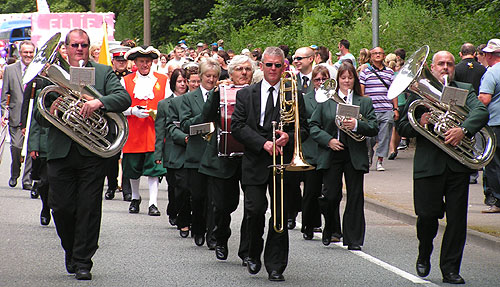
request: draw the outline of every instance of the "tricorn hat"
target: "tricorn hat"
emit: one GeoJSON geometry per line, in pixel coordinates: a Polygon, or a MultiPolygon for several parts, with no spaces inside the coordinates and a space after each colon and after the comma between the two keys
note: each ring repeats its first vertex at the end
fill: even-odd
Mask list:
{"type": "Polygon", "coordinates": [[[138,57],[149,57],[153,59],[156,59],[160,57],[160,52],[155,48],[151,46],[141,46],[133,48],[126,52],[125,57],[125,59],[129,60],[133,60],[137,58],[138,57]]]}

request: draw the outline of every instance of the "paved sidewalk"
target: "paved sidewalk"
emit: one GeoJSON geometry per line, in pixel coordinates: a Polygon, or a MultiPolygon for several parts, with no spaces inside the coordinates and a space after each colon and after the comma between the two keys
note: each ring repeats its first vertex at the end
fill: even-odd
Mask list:
{"type": "MultiPolygon", "coordinates": [[[[365,176],[365,207],[411,224],[415,224],[416,220],[413,205],[412,180],[414,147],[412,146],[408,150],[400,151],[395,160],[384,160],[385,172],[377,172],[374,165],[370,168],[370,173],[365,176]]],[[[469,191],[468,230],[468,242],[473,242],[488,248],[492,248],[498,250],[500,247],[500,213],[494,214],[484,214],[480,212],[488,207],[484,203],[484,196],[482,186],[482,173],[481,171],[477,184],[471,184],[469,191]]],[[[440,221],[441,227],[445,225],[445,219],[440,221]]]]}

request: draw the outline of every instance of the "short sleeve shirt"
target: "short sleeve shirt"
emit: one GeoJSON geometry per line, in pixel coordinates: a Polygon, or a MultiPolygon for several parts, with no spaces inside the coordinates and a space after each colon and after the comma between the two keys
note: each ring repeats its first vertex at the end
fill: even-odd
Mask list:
{"type": "Polygon", "coordinates": [[[385,67],[381,70],[380,70],[373,66],[369,66],[369,67],[360,72],[359,79],[361,84],[365,86],[364,96],[368,96],[372,99],[373,105],[375,112],[383,112],[392,111],[393,105],[392,100],[389,99],[387,95],[388,89],[381,81],[377,76],[373,70],[376,69],[377,73],[384,82],[389,86],[390,86],[394,78],[394,73],[392,69],[385,67]]]}
{"type": "Polygon", "coordinates": [[[498,63],[487,69],[482,78],[481,83],[479,89],[480,93],[485,93],[493,95],[491,101],[488,106],[488,110],[490,114],[488,125],[493,126],[500,126],[500,63],[498,63]]]}

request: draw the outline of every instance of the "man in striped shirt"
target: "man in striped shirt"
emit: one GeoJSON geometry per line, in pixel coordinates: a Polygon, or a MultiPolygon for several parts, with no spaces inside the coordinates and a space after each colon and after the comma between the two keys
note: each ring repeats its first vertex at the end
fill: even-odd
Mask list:
{"type": "Polygon", "coordinates": [[[384,157],[388,157],[390,139],[392,135],[392,128],[395,120],[399,118],[397,98],[390,100],[387,96],[388,89],[394,78],[394,73],[392,69],[385,67],[383,63],[385,55],[384,50],[379,47],[371,49],[371,65],[362,71],[359,76],[362,92],[364,96],[369,96],[372,100],[376,115],[379,128],[379,133],[377,137],[370,138],[367,142],[369,146],[369,158],[371,164],[373,155],[373,148],[378,141],[378,145],[376,151],[377,158],[376,171],[384,171],[383,162],[384,157]]]}

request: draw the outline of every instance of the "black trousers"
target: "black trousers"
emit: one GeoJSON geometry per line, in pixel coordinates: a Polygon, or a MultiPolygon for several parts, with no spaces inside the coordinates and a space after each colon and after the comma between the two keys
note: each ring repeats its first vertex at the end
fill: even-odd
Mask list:
{"type": "MultiPolygon", "coordinates": [[[[259,185],[244,185],[244,197],[245,195],[244,205],[247,221],[247,231],[249,242],[249,257],[255,259],[259,259],[264,248],[264,243],[263,236],[265,224],[265,214],[268,207],[268,203],[265,190],[269,190],[271,201],[271,208],[273,203],[273,198],[272,194],[274,177],[272,175],[272,171],[270,171],[269,179],[267,184],[259,185]]],[[[288,231],[286,221],[287,209],[285,197],[284,216],[285,216],[283,228],[285,230],[281,233],[276,232],[273,227],[273,216],[270,218],[264,254],[264,264],[268,273],[274,270],[283,273],[287,265],[288,260],[289,244],[288,231]]],[[[276,180],[278,195],[280,188],[280,181],[276,180]]],[[[284,192],[286,195],[286,186],[284,186],[284,192]]],[[[279,208],[279,202],[277,204],[279,208]]]]}
{"type": "Polygon", "coordinates": [[[32,163],[31,176],[32,180],[37,181],[36,186],[38,192],[39,192],[42,203],[42,209],[41,213],[45,216],[50,216],[50,208],[48,202],[48,198],[49,184],[47,174],[47,161],[45,157],[37,157],[36,159],[32,159],[32,163]]]}
{"type": "Polygon", "coordinates": [[[174,201],[176,202],[175,208],[176,208],[175,212],[177,215],[177,228],[179,229],[191,226],[191,211],[190,194],[190,190],[188,184],[188,174],[187,169],[182,168],[180,169],[169,169],[166,174],[172,173],[175,179],[175,197],[174,201]]]}
{"type": "Polygon", "coordinates": [[[322,185],[322,172],[317,170],[312,170],[303,172],[304,180],[304,190],[302,200],[302,231],[309,230],[315,227],[321,227],[321,214],[318,199],[321,195],[322,185]]]}
{"type": "Polygon", "coordinates": [[[237,173],[230,178],[225,179],[209,176],[208,183],[213,197],[214,213],[215,228],[213,233],[217,243],[217,245],[226,245],[231,233],[230,225],[231,221],[231,213],[235,211],[238,205],[240,192],[239,183],[241,176],[241,169],[237,173]]]}
{"type": "Polygon", "coordinates": [[[343,227],[343,245],[363,245],[366,225],[364,214],[364,199],[363,194],[364,172],[355,170],[351,162],[348,151],[345,150],[340,152],[336,152],[335,160],[331,164],[330,168],[324,171],[323,180],[327,191],[326,195],[327,207],[327,213],[325,217],[325,232],[330,235],[335,231],[330,229],[335,218],[335,214],[338,210],[339,205],[342,198],[342,176],[344,175],[346,183],[347,195],[347,199],[342,223],[343,227]]]}
{"type": "Polygon", "coordinates": [[[116,190],[118,186],[119,161],[121,154],[119,153],[107,159],[106,160],[106,167],[105,171],[108,184],[108,189],[112,190],[116,190]]]}
{"type": "Polygon", "coordinates": [[[168,185],[167,189],[168,195],[168,202],[166,210],[167,215],[172,218],[177,218],[177,215],[178,211],[175,205],[175,185],[176,187],[175,169],[169,168],[167,168],[166,180],[168,185]]]}
{"type": "Polygon", "coordinates": [[[58,236],[60,237],[62,246],[67,253],[71,255],[77,268],[91,269],[93,263],[91,259],[98,247],[102,210],[102,196],[104,180],[104,173],[105,159],[97,157],[82,157],[78,151],[74,143],[66,158],[51,160],[47,162],[49,185],[49,204],[53,211],[53,216],[58,236]]]}
{"type": "Polygon", "coordinates": [[[207,212],[209,212],[207,209],[209,200],[208,191],[208,176],[203,174],[199,173],[197,169],[188,168],[188,180],[191,193],[192,224],[192,234],[197,235],[204,235],[207,231],[207,212]]]}
{"type": "Polygon", "coordinates": [[[440,259],[440,267],[443,274],[452,272],[458,274],[460,270],[461,261],[466,240],[467,216],[469,181],[470,173],[457,173],[452,171],[447,168],[442,175],[423,178],[414,180],[414,203],[417,216],[417,237],[419,240],[419,256],[424,257],[430,256],[433,248],[432,242],[437,234],[438,228],[438,219],[443,217],[445,213],[447,223],[442,241],[440,259]]]}

